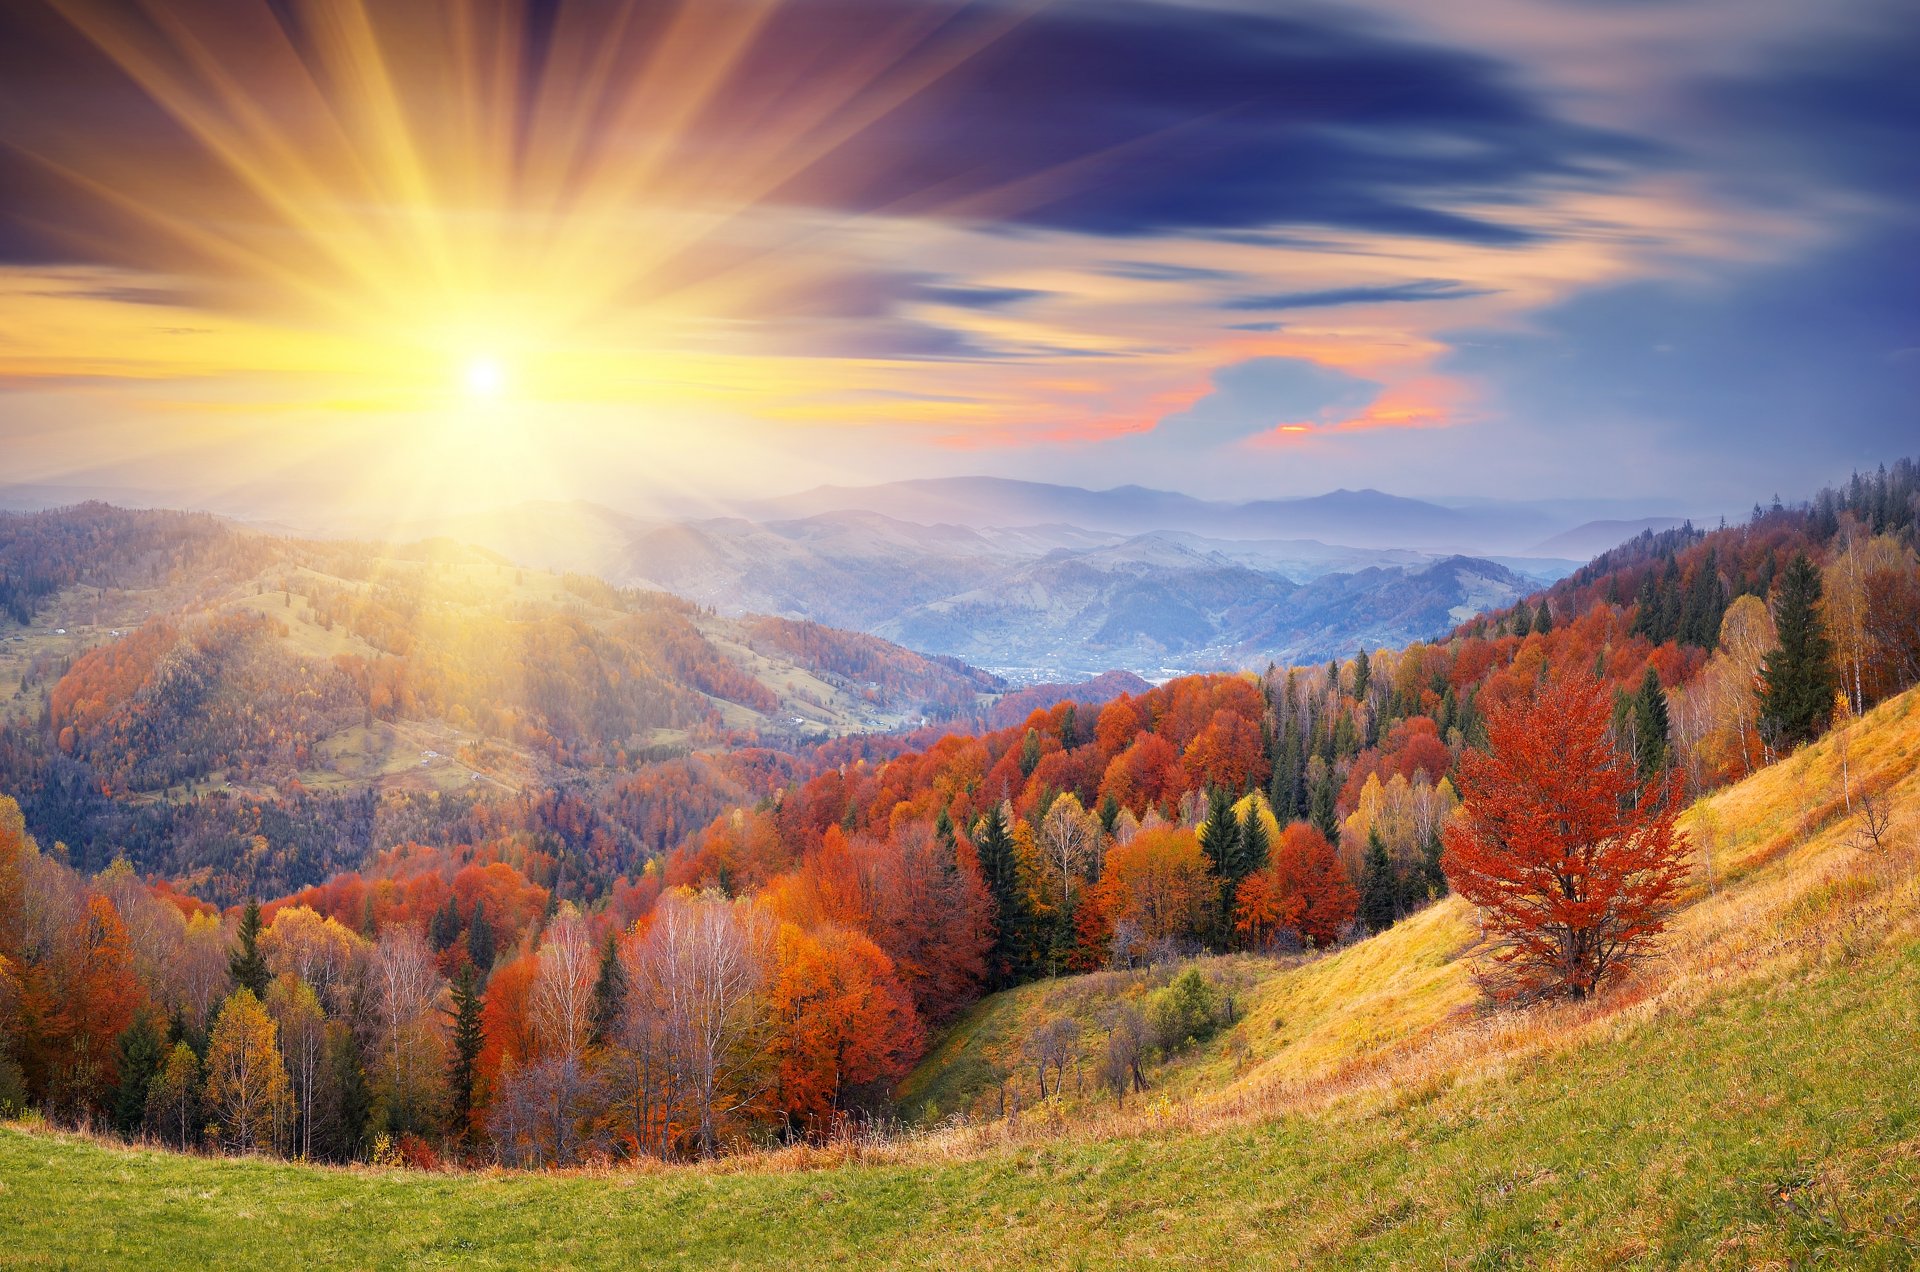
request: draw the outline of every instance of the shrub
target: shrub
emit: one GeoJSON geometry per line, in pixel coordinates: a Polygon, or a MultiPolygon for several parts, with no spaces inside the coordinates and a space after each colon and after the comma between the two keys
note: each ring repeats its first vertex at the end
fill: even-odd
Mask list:
{"type": "Polygon", "coordinates": [[[1181,973],[1165,988],[1154,993],[1149,999],[1148,1014],[1158,1045],[1168,1054],[1211,1037],[1220,1024],[1220,994],[1196,969],[1190,967],[1181,973]]]}

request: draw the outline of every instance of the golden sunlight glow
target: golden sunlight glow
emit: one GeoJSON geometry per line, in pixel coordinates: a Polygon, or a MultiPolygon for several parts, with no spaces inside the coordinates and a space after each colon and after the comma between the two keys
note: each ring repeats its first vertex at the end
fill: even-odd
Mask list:
{"type": "Polygon", "coordinates": [[[494,358],[482,356],[469,360],[463,370],[462,380],[468,395],[475,398],[489,400],[498,398],[506,388],[506,374],[500,363],[494,358]]]}
{"type": "Polygon", "coordinates": [[[220,417],[259,425],[247,440],[266,476],[302,480],[330,438],[339,470],[384,475],[411,500],[467,498],[564,484],[563,461],[602,479],[611,455],[662,472],[735,478],[744,464],[782,485],[824,457],[823,437],[865,463],[868,428],[930,446],[1086,445],[1148,429],[1207,394],[1219,367],[1260,355],[1304,358],[1380,381],[1393,390],[1364,418],[1290,434],[1297,439],[1449,423],[1470,396],[1434,375],[1441,309],[1405,304],[1236,330],[1197,277],[1236,277],[1292,292],[1418,275],[1462,279],[1482,299],[1446,302],[1443,320],[1467,328],[1627,268],[1637,222],[1671,242],[1697,229],[1673,200],[1588,206],[1575,194],[1534,214],[1623,229],[1546,236],[1527,250],[1325,231],[1314,245],[1168,241],[1151,246],[1168,277],[1119,277],[1113,244],[1064,233],[993,234],[992,219],[1044,202],[1089,173],[1076,163],[998,189],[950,195],[939,185],[904,203],[855,213],[783,193],[1019,24],[1046,0],[1011,2],[955,25],[963,0],[911,3],[843,51],[777,72],[777,113],[738,106],[737,77],[762,74],[768,24],[796,0],[551,0],[552,27],[533,51],[520,0],[166,0],[49,0],[178,130],[161,148],[145,133],[79,135],[55,115],[26,123],[12,142],[84,198],[92,220],[72,228],[80,260],[115,260],[113,267],[0,267],[0,381],[82,384],[105,429],[163,411],[179,427],[146,431],[157,452],[220,417]],[[1026,291],[1033,299],[1007,308],[934,299],[875,302],[842,327],[833,297],[862,278],[948,281],[1026,291]],[[578,429],[573,452],[528,439],[578,429]],[[715,430],[736,430],[748,445],[717,445],[715,430]]]}

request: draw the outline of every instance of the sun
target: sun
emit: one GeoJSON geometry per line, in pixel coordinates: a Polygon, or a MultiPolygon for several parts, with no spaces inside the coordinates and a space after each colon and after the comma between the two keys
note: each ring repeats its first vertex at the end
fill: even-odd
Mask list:
{"type": "Polygon", "coordinates": [[[469,397],[481,400],[496,400],[502,395],[506,387],[506,370],[497,359],[486,356],[476,356],[467,361],[462,371],[462,382],[469,397]]]}

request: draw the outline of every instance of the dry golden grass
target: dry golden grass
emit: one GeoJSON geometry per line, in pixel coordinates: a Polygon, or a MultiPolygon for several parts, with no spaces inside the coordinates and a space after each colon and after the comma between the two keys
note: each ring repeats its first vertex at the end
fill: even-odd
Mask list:
{"type": "MultiPolygon", "coordinates": [[[[1349,1102],[1405,1106],[1459,1083],[1500,1077],[1517,1064],[1616,1035],[1652,1017],[1688,1011],[1739,983],[1781,974],[1816,961],[1857,958],[1887,939],[1920,933],[1920,846],[1914,835],[1920,788],[1920,689],[1897,697],[1798,753],[1696,803],[1682,818],[1699,862],[1687,901],[1672,920],[1660,954],[1595,1001],[1487,1012],[1470,975],[1477,933],[1469,906],[1452,897],[1367,940],[1304,963],[1267,963],[1268,974],[1242,993],[1245,1018],[1198,1054],[1163,1071],[1158,1089],[1120,1109],[1091,1098],[1056,1102],[1026,1110],[1018,1120],[992,1119],[899,1135],[859,1137],[821,1148],[750,1155],[754,1169],[790,1169],[864,1161],[898,1163],[965,1158],[1006,1145],[1209,1129],[1349,1102]],[[1855,847],[1858,797],[1863,790],[1881,793],[1898,812],[1892,848],[1875,856],[1855,847]]],[[[1017,1052],[1017,1041],[1002,1038],[992,1050],[1001,1059],[1017,1052]]]]}

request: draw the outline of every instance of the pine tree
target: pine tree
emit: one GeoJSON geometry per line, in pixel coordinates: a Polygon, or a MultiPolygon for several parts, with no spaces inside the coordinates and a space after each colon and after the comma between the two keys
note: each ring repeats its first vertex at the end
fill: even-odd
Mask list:
{"type": "Polygon", "coordinates": [[[469,922],[467,943],[469,960],[483,985],[491,972],[495,958],[495,944],[493,931],[485,915],[483,901],[476,900],[469,922]]]}
{"type": "Polygon", "coordinates": [[[471,966],[464,966],[452,986],[450,1015],[452,1052],[448,1074],[455,1137],[464,1140],[470,1137],[477,1061],[484,1044],[482,1016],[484,1001],[471,966]]]}
{"type": "Polygon", "coordinates": [[[1357,701],[1365,702],[1370,685],[1371,677],[1370,658],[1363,647],[1358,653],[1356,657],[1353,696],[1357,701]]]}
{"type": "Polygon", "coordinates": [[[624,1005],[627,991],[627,976],[620,958],[616,937],[610,932],[604,944],[590,1014],[590,1040],[594,1046],[605,1046],[615,1034],[624,1005]]]}
{"type": "Polygon", "coordinates": [[[1532,622],[1532,613],[1528,606],[1522,601],[1515,609],[1512,620],[1512,631],[1515,636],[1523,639],[1530,634],[1532,622]]]}
{"type": "Polygon", "coordinates": [[[270,975],[264,959],[256,945],[262,926],[260,905],[256,902],[249,902],[244,911],[238,930],[238,944],[229,956],[229,970],[236,989],[249,990],[256,1002],[264,998],[270,975]]]}
{"type": "Polygon", "coordinates": [[[130,1138],[140,1130],[145,1120],[150,1085],[167,1060],[167,1047],[149,1012],[141,1011],[117,1040],[116,1070],[117,1082],[113,1111],[114,1126],[124,1136],[130,1138]]]}
{"type": "Polygon", "coordinates": [[[1367,850],[1364,858],[1360,886],[1359,917],[1372,932],[1383,931],[1395,921],[1398,889],[1393,864],[1386,845],[1377,830],[1370,830],[1367,850]]]}
{"type": "Polygon", "coordinates": [[[1550,633],[1553,629],[1553,618],[1547,599],[1543,596],[1533,618],[1533,630],[1543,635],[1550,633]]]}
{"type": "Polygon", "coordinates": [[[1760,698],[1760,727],[1771,743],[1783,750],[1815,736],[1826,726],[1837,690],[1832,643],[1819,610],[1822,588],[1819,572],[1805,554],[1796,554],[1782,574],[1774,615],[1779,644],[1764,660],[1760,698]]]}

